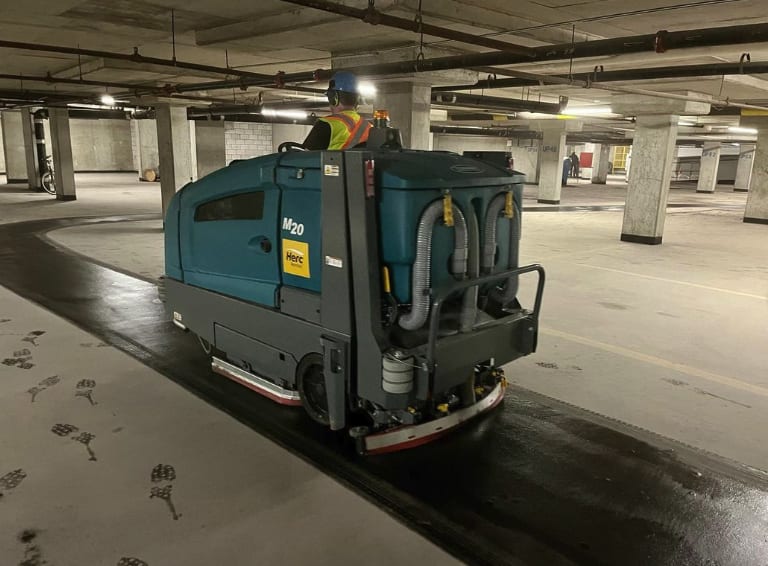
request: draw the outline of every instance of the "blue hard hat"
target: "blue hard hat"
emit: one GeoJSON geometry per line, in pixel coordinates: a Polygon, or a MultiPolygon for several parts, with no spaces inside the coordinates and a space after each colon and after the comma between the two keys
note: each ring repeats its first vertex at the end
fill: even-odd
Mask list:
{"type": "Polygon", "coordinates": [[[357,77],[353,73],[346,71],[339,71],[333,75],[329,83],[329,91],[332,90],[356,94],[359,94],[357,77]]]}

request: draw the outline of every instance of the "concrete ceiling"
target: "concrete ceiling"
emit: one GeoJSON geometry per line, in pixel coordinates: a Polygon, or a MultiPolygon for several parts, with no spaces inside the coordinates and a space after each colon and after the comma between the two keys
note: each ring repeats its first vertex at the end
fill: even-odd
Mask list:
{"type": "MultiPolygon", "coordinates": [[[[0,14],[0,37],[4,40],[130,53],[135,46],[142,55],[170,59],[173,53],[171,26],[173,9],[176,37],[176,57],[182,61],[234,68],[272,75],[279,71],[296,72],[331,67],[334,60],[352,55],[374,62],[384,57],[411,57],[419,38],[414,32],[367,24],[361,21],[276,0],[27,0],[4,6],[0,14]]],[[[424,23],[532,47],[575,41],[584,41],[670,31],[765,22],[765,0],[644,0],[635,4],[617,0],[422,0],[424,23]]],[[[4,48],[1,73],[116,82],[144,85],[189,84],[226,78],[221,74],[98,58],[4,48]]],[[[749,52],[753,61],[768,61],[768,43],[674,50],[566,61],[523,64],[497,68],[550,74],[592,71],[597,64],[608,70],[739,61],[742,53],[749,52]]],[[[736,76],[615,83],[669,92],[690,91],[743,101],[768,102],[768,76],[736,76]]],[[[486,91],[491,96],[552,101],[565,94],[570,100],[570,107],[588,105],[610,106],[612,92],[568,86],[540,86],[486,91]]],[[[0,79],[0,91],[34,90],[102,94],[104,87],[0,79]]],[[[489,49],[425,35],[428,53],[452,54],[482,52],[489,49]]],[[[387,14],[413,20],[418,12],[419,0],[375,0],[376,8],[387,14]]],[[[257,100],[260,89],[247,90],[198,92],[230,100],[257,100]]],[[[266,90],[262,94],[265,100],[307,96],[290,90],[266,90]]],[[[336,0],[351,7],[366,8],[368,0],[336,0]]],[[[466,82],[467,70],[456,74],[457,83],[466,82]]],[[[486,77],[486,68],[478,76],[486,77]]]]}

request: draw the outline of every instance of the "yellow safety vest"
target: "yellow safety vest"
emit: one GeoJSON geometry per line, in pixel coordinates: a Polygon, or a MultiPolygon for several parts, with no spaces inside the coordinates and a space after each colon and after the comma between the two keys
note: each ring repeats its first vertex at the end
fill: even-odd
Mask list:
{"type": "Polygon", "coordinates": [[[339,150],[351,148],[367,141],[371,124],[362,118],[356,111],[349,110],[319,119],[329,124],[331,128],[331,136],[328,150],[339,150]]]}

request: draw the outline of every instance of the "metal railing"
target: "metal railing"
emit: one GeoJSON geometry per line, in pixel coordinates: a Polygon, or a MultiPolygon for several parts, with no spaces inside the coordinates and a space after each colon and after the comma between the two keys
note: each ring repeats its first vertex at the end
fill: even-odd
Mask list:
{"type": "MultiPolygon", "coordinates": [[[[545,279],[545,270],[540,264],[532,264],[527,266],[511,269],[501,272],[472,279],[461,281],[432,295],[432,303],[430,316],[429,339],[427,351],[427,361],[430,367],[434,366],[441,312],[444,304],[447,299],[458,292],[473,287],[498,282],[511,277],[533,272],[538,272],[538,279],[537,288],[533,311],[529,311],[535,320],[538,320],[542,302],[545,279]]],[[[505,317],[498,321],[504,321],[505,317]]]]}

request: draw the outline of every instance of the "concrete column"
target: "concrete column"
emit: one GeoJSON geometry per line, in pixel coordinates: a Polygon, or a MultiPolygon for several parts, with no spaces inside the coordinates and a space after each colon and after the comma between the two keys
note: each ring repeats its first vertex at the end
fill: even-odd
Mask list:
{"type": "Polygon", "coordinates": [[[141,119],[133,121],[133,134],[136,138],[134,145],[134,150],[136,154],[134,157],[140,180],[147,181],[144,171],[151,170],[158,174],[159,168],[159,160],[158,139],[156,121],[152,119],[141,119]]]}
{"type": "Polygon", "coordinates": [[[633,142],[632,174],[628,183],[628,190],[621,236],[621,241],[650,244],[660,244],[662,240],[668,194],[676,148],[676,141],[679,117],[675,115],[652,115],[648,116],[637,116],[633,142]]]}
{"type": "Polygon", "coordinates": [[[2,119],[0,119],[0,173],[5,173],[5,153],[3,140],[2,129],[2,119]]]}
{"type": "Polygon", "coordinates": [[[22,124],[22,112],[17,110],[8,110],[0,113],[0,120],[2,123],[2,133],[6,175],[8,183],[27,183],[27,175],[25,151],[25,143],[22,124]]]}
{"type": "Polygon", "coordinates": [[[194,122],[195,138],[195,153],[197,165],[196,170],[198,179],[210,173],[226,166],[225,124],[224,121],[205,121],[199,120],[194,122]]]}
{"type": "Polygon", "coordinates": [[[186,108],[165,103],[155,105],[156,112],[157,132],[162,203],[162,211],[164,216],[168,206],[176,191],[192,180],[194,176],[192,165],[190,129],[186,108]]]}
{"type": "Polygon", "coordinates": [[[742,144],[740,147],[739,157],[733,190],[737,192],[747,192],[749,189],[752,173],[755,150],[755,145],[742,144]]]}
{"type": "Polygon", "coordinates": [[[543,129],[543,135],[540,147],[539,162],[539,179],[538,202],[548,204],[559,204],[561,197],[563,162],[566,156],[566,127],[552,127],[543,129]]]}
{"type": "Polygon", "coordinates": [[[375,109],[385,109],[389,111],[391,123],[393,127],[400,129],[405,147],[412,149],[419,149],[426,150],[430,149],[430,130],[431,85],[420,80],[411,79],[389,82],[382,82],[377,84],[377,92],[375,109]]]}
{"type": "Polygon", "coordinates": [[[720,159],[721,145],[718,141],[714,143],[705,143],[702,154],[700,165],[698,182],[697,187],[697,193],[714,193],[717,183],[717,177],[720,159]]]}
{"type": "Polygon", "coordinates": [[[751,180],[749,187],[749,193],[746,206],[744,221],[748,223],[768,224],[768,123],[765,119],[758,122],[753,126],[758,128],[757,144],[755,149],[751,180]]]}
{"type": "Polygon", "coordinates": [[[68,108],[50,108],[49,112],[52,152],[55,173],[56,195],[58,200],[67,201],[76,199],[74,173],[68,108]]]}
{"type": "Polygon", "coordinates": [[[610,162],[610,154],[611,146],[604,144],[597,144],[594,151],[591,183],[596,184],[606,184],[610,162]]]}

